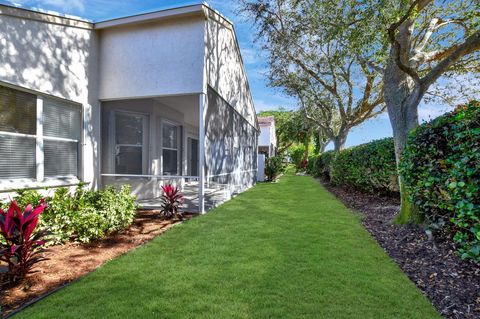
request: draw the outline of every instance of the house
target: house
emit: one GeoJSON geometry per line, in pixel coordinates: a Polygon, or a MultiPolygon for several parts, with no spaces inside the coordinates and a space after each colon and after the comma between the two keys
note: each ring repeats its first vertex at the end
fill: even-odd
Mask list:
{"type": "Polygon", "coordinates": [[[189,204],[201,211],[253,185],[256,180],[258,123],[233,24],[206,4],[198,4],[94,23],[80,19],[0,5],[0,192],[4,199],[16,189],[73,186],[82,181],[96,189],[108,185],[131,184],[133,192],[144,206],[156,206],[161,192],[159,185],[170,183],[179,185],[188,196],[189,204]]]}
{"type": "Polygon", "coordinates": [[[258,117],[258,121],[260,128],[260,132],[258,144],[258,152],[267,156],[267,157],[271,157],[276,155],[277,147],[276,131],[275,124],[275,120],[273,116],[267,116],[263,117],[258,117]]]}

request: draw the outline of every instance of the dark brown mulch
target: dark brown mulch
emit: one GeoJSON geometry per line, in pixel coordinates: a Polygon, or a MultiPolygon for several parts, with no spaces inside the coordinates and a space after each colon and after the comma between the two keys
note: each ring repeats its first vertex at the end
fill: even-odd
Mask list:
{"type": "MultiPolygon", "coordinates": [[[[132,225],[122,232],[113,234],[103,239],[88,244],[68,243],[64,245],[51,246],[42,254],[48,259],[37,264],[34,269],[36,272],[28,275],[22,283],[12,287],[3,287],[0,292],[0,318],[48,293],[56,290],[94,270],[106,262],[143,244],[164,232],[180,221],[166,220],[159,217],[159,211],[149,210],[139,210],[132,225]]],[[[197,214],[183,214],[186,221],[197,214]]]]}
{"type": "Polygon", "coordinates": [[[362,221],[364,226],[384,249],[425,295],[429,298],[440,314],[446,318],[480,318],[480,266],[472,262],[462,261],[455,253],[455,249],[451,241],[435,237],[430,240],[421,226],[414,225],[398,226],[391,223],[399,210],[399,198],[368,194],[348,188],[335,187],[322,180],[322,184],[348,207],[362,214],[362,221]]]}

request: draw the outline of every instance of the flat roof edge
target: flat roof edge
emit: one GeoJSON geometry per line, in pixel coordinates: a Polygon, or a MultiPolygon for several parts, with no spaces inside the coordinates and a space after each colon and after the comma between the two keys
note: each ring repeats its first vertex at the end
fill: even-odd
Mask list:
{"type": "Polygon", "coordinates": [[[32,20],[48,23],[67,26],[86,29],[93,29],[94,24],[85,20],[82,20],[69,17],[65,17],[51,13],[32,10],[20,7],[11,6],[3,4],[0,4],[0,15],[10,16],[23,19],[32,20]]]}
{"type": "Polygon", "coordinates": [[[185,16],[205,16],[205,10],[207,7],[203,4],[197,4],[199,5],[194,5],[163,10],[153,12],[130,16],[109,20],[98,22],[94,24],[94,28],[99,30],[119,26],[136,24],[143,23],[165,19],[176,17],[185,16]]]}

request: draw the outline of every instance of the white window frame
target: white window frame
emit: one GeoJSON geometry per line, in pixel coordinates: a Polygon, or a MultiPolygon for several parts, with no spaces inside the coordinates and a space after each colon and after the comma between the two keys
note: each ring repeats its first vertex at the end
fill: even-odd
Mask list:
{"type": "Polygon", "coordinates": [[[161,155],[161,175],[168,175],[164,171],[164,160],[163,151],[166,150],[177,151],[177,175],[180,176],[182,175],[182,166],[181,162],[182,158],[182,149],[183,143],[182,138],[183,134],[182,130],[183,126],[180,123],[166,119],[161,119],[161,129],[160,127],[161,133],[160,146],[161,152],[160,157],[161,155]],[[165,124],[176,127],[177,131],[177,148],[164,147],[163,143],[164,141],[163,130],[165,124]]]}
{"type": "Polygon", "coordinates": [[[141,147],[142,151],[142,170],[141,174],[131,174],[134,175],[143,175],[148,173],[148,146],[149,114],[124,110],[112,110],[112,119],[111,124],[112,130],[110,136],[110,145],[112,145],[111,156],[111,168],[115,175],[119,173],[116,170],[116,150],[118,146],[135,147],[141,147]],[[120,114],[134,116],[138,116],[142,117],[142,145],[134,144],[117,144],[116,139],[116,118],[117,114],[120,114]]]}
{"type": "Polygon", "coordinates": [[[72,101],[41,93],[21,87],[0,81],[0,86],[6,87],[15,90],[28,93],[36,96],[36,134],[25,134],[12,132],[0,131],[0,135],[7,135],[12,136],[34,138],[36,141],[36,147],[35,151],[36,157],[36,178],[14,178],[0,181],[0,191],[16,189],[29,188],[52,187],[68,185],[74,185],[80,183],[81,173],[83,168],[81,162],[82,154],[81,145],[83,145],[83,130],[84,132],[83,108],[81,104],[72,101]],[[81,120],[80,127],[80,140],[66,139],[62,138],[48,137],[43,135],[43,104],[45,98],[57,100],[80,107],[80,116],[81,120]],[[77,162],[77,176],[61,176],[45,177],[44,172],[44,154],[43,150],[44,140],[67,141],[78,143],[77,162]]]}
{"type": "MultiPolygon", "coordinates": [[[[41,163],[44,163],[44,153],[43,149],[44,145],[44,141],[72,142],[77,143],[77,174],[80,175],[80,171],[81,163],[80,159],[81,157],[81,139],[74,139],[55,137],[45,136],[43,132],[43,118],[44,102],[42,97],[37,97],[37,150],[41,150],[41,152],[37,151],[37,164],[41,158],[41,163]],[[42,126],[40,133],[39,130],[39,126],[42,126]],[[41,102],[38,100],[41,99],[41,102]]],[[[38,164],[37,167],[37,180],[40,180],[39,176],[42,180],[73,178],[78,178],[78,176],[72,175],[68,175],[44,176],[44,165],[41,165],[41,172],[39,173],[38,164]]],[[[80,132],[79,137],[83,136],[83,112],[81,107],[80,110],[80,117],[81,121],[80,126],[80,132]]],[[[69,103],[75,106],[75,103],[69,103]]]]}

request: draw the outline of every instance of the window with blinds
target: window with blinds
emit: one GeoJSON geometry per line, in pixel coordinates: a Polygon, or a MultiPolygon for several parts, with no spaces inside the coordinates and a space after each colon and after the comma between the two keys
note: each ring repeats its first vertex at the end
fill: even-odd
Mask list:
{"type": "Polygon", "coordinates": [[[36,178],[36,108],[37,98],[35,95],[0,86],[0,179],[32,178],[36,178]]]}
{"type": "Polygon", "coordinates": [[[78,158],[81,127],[81,111],[80,107],[61,101],[50,99],[43,99],[43,115],[44,161],[45,165],[44,170],[45,177],[70,177],[78,175],[78,158]]]}
{"type": "Polygon", "coordinates": [[[78,163],[81,131],[81,107],[70,103],[29,93],[0,85],[0,179],[35,179],[42,181],[44,177],[73,177],[78,176],[78,163]],[[43,107],[38,106],[39,101],[43,107]]]}

